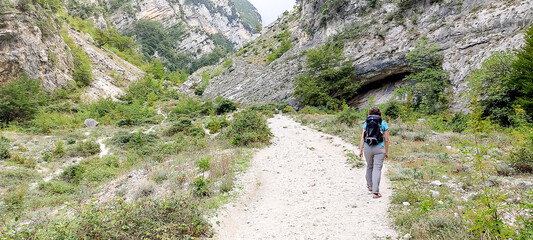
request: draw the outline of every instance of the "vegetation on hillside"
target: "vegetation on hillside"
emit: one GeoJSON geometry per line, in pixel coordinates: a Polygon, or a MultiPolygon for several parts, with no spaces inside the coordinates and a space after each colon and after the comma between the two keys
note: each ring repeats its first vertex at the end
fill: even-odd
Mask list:
{"type": "Polygon", "coordinates": [[[326,44],[311,50],[306,53],[307,57],[306,61],[308,72],[298,77],[295,83],[295,95],[300,99],[303,104],[313,106],[322,106],[332,110],[338,110],[342,103],[347,101],[356,96],[360,83],[357,78],[354,69],[349,61],[346,61],[342,55],[344,44],[340,41],[326,44]]]}
{"type": "Polygon", "coordinates": [[[258,33],[259,33],[262,27],[261,16],[257,11],[257,9],[247,0],[231,0],[236,10],[239,14],[243,22],[246,29],[251,32],[258,33]]]}

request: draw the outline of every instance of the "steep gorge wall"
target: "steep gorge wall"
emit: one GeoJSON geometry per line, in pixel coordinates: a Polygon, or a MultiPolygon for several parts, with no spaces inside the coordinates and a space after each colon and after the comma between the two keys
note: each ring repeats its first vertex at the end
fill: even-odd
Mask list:
{"type": "MultiPolygon", "coordinates": [[[[454,89],[454,108],[460,108],[462,104],[460,95],[466,88],[465,79],[470,71],[479,67],[484,59],[490,56],[493,51],[515,49],[523,44],[523,30],[533,22],[533,1],[526,0],[504,1],[445,0],[440,3],[431,3],[431,1],[414,1],[413,5],[401,10],[396,2],[388,1],[377,1],[377,5],[373,7],[365,0],[333,0],[323,1],[305,0],[296,10],[265,29],[262,36],[246,47],[248,53],[233,55],[233,66],[212,79],[203,96],[209,98],[221,96],[246,104],[266,103],[275,101],[296,102],[292,95],[294,88],[294,79],[305,70],[305,57],[303,52],[325,43],[332,36],[338,34],[345,35],[344,55],[351,61],[363,85],[358,96],[349,102],[354,106],[365,107],[370,96],[374,96],[374,102],[379,103],[387,101],[397,87],[406,83],[401,79],[410,72],[404,58],[416,41],[424,36],[441,47],[444,58],[443,68],[448,72],[454,89]],[[270,52],[264,49],[265,44],[277,45],[271,38],[282,31],[282,27],[291,30],[292,41],[297,44],[280,58],[269,64],[265,61],[257,60],[265,57],[270,52]],[[339,5],[330,5],[333,1],[339,5]]],[[[180,91],[190,94],[202,79],[195,73],[180,91]]]]}
{"type": "Polygon", "coordinates": [[[50,90],[67,86],[71,79],[70,71],[73,67],[73,59],[68,47],[64,42],[52,18],[37,11],[31,13],[23,12],[13,8],[0,10],[0,83],[2,83],[19,76],[24,72],[28,73],[30,77],[35,79],[40,78],[45,89],[50,90]]]}
{"type": "MultiPolygon", "coordinates": [[[[254,30],[247,26],[240,17],[230,0],[142,0],[138,1],[127,1],[115,11],[111,11],[110,20],[113,24],[120,32],[127,33],[131,31],[137,21],[142,19],[160,22],[167,28],[177,25],[187,26],[188,32],[178,39],[173,39],[175,46],[177,52],[187,52],[196,56],[200,57],[210,53],[216,48],[215,41],[209,36],[215,34],[221,34],[236,46],[240,46],[254,37],[254,30]]],[[[112,7],[109,2],[108,0],[108,5],[112,7]]]]}

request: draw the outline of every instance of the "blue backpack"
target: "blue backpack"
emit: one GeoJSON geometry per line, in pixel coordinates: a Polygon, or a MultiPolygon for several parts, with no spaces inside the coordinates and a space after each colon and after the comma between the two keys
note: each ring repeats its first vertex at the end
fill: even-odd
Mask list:
{"type": "Polygon", "coordinates": [[[369,115],[366,119],[366,126],[364,136],[364,141],[369,145],[376,145],[381,142],[383,142],[383,134],[381,130],[381,126],[382,120],[381,116],[375,115],[369,115]]]}

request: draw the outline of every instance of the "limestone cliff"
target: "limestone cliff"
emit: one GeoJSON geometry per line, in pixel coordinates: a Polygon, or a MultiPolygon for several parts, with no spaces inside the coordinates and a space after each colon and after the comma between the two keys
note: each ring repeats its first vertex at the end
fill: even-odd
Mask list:
{"type": "MultiPolygon", "coordinates": [[[[369,96],[374,96],[375,103],[382,103],[390,98],[393,90],[404,83],[401,79],[410,72],[404,59],[406,54],[413,48],[413,43],[424,36],[441,46],[444,59],[443,67],[449,74],[454,90],[454,108],[461,106],[459,95],[466,89],[465,78],[472,69],[478,68],[484,59],[494,51],[517,48],[523,44],[523,30],[533,22],[533,1],[526,0],[506,1],[489,0],[485,1],[466,0],[420,1],[314,0],[304,0],[297,8],[265,29],[262,36],[231,57],[234,64],[210,81],[202,96],[208,98],[222,96],[246,104],[266,103],[276,101],[294,102],[292,94],[295,77],[302,73],[305,62],[304,51],[326,43],[331,36],[340,34],[345,37],[344,55],[351,61],[363,85],[358,96],[349,103],[363,108],[367,103],[369,96]],[[289,29],[294,46],[282,56],[271,63],[266,62],[266,55],[281,44],[272,37],[289,29]],[[399,4],[409,2],[408,6],[399,4]]],[[[206,68],[193,75],[179,90],[185,93],[193,94],[193,89],[203,81],[199,76],[210,68],[206,68]]]]}
{"type": "MultiPolygon", "coordinates": [[[[132,31],[137,21],[142,19],[156,21],[162,23],[165,28],[169,28],[176,25],[183,26],[187,29],[187,33],[180,36],[176,39],[171,40],[175,43],[175,48],[177,52],[186,52],[194,55],[198,58],[212,52],[216,47],[216,42],[211,36],[217,34],[221,34],[236,46],[240,46],[244,43],[252,39],[256,30],[248,24],[244,23],[233,3],[229,0],[141,0],[137,1],[127,1],[121,2],[118,6],[116,1],[108,1],[108,8],[117,10],[112,10],[109,18],[112,23],[120,32],[127,33],[132,31]]],[[[260,19],[259,15],[256,16],[260,19]]]]}
{"type": "Polygon", "coordinates": [[[45,89],[50,90],[67,86],[71,78],[69,71],[73,68],[72,59],[68,46],[64,42],[52,18],[38,11],[32,12],[24,12],[14,8],[5,7],[0,13],[0,83],[4,82],[17,77],[24,72],[28,73],[30,77],[35,79],[41,78],[45,89]]]}
{"type": "MultiPolygon", "coordinates": [[[[45,90],[53,90],[75,84],[72,78],[74,68],[72,51],[61,36],[58,23],[51,15],[46,13],[39,5],[31,6],[31,9],[23,9],[13,4],[13,6],[5,6],[0,13],[0,83],[16,78],[25,72],[32,78],[42,80],[42,85],[45,90]]],[[[106,49],[97,47],[88,34],[71,31],[67,34],[73,39],[75,44],[83,49],[88,55],[91,65],[93,81],[86,89],[84,100],[96,100],[100,97],[109,97],[114,98],[122,94],[124,89],[131,81],[135,81],[142,77],[145,73],[106,49]]]]}

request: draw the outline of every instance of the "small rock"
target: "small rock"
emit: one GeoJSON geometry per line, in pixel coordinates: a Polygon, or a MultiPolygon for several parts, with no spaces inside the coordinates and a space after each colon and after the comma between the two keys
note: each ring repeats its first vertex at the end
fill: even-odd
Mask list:
{"type": "Polygon", "coordinates": [[[306,191],[301,192],[304,194],[305,194],[309,193],[306,191]]]}
{"type": "Polygon", "coordinates": [[[402,238],[402,240],[410,240],[412,236],[409,234],[405,234],[402,238]]]}
{"type": "Polygon", "coordinates": [[[447,149],[452,149],[452,146],[446,146],[447,149]]]}
{"type": "Polygon", "coordinates": [[[440,196],[440,192],[432,190],[429,190],[433,198],[438,198],[440,196]]]}
{"type": "Polygon", "coordinates": [[[403,202],[403,205],[405,206],[409,206],[412,205],[408,202],[403,202]]]}
{"type": "Polygon", "coordinates": [[[443,174],[442,179],[447,180],[451,179],[446,175],[444,175],[443,174]]]}
{"type": "Polygon", "coordinates": [[[442,182],[441,182],[438,180],[432,182],[431,181],[430,186],[438,186],[438,187],[442,186],[442,182]]]}
{"type": "Polygon", "coordinates": [[[441,200],[437,202],[440,204],[443,205],[445,203],[441,200]]]}

